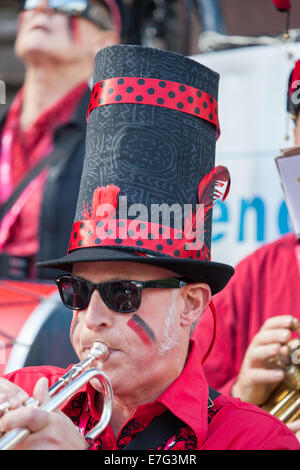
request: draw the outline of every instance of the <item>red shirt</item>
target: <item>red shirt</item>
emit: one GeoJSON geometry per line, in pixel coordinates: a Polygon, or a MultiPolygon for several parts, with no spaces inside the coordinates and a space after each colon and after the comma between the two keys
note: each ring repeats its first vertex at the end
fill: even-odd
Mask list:
{"type": "MultiPolygon", "coordinates": [[[[216,340],[209,356],[204,363],[203,367],[209,384],[223,393],[229,394],[239,372],[246,350],[254,336],[268,318],[279,315],[293,315],[300,320],[300,276],[295,252],[296,240],[294,234],[288,234],[274,242],[266,245],[257,250],[238,264],[234,275],[226,287],[213,298],[217,314],[216,340]]],[[[211,313],[207,310],[198,323],[193,335],[203,346],[202,354],[208,347],[213,331],[213,323],[211,313]]]]}
{"type": "MultiPolygon", "coordinates": [[[[155,402],[139,406],[133,416],[125,424],[116,439],[109,425],[94,442],[93,449],[118,450],[128,443],[136,435],[146,427],[157,416],[167,409],[171,411],[184,422],[181,429],[158,449],[162,450],[237,449],[281,449],[300,450],[300,446],[295,436],[283,423],[254,405],[243,403],[238,399],[221,395],[214,400],[214,406],[208,412],[208,386],[199,362],[199,345],[195,342],[191,342],[190,354],[182,373],[155,402]]],[[[81,429],[85,428],[90,429],[99,417],[99,413],[95,410],[93,397],[95,392],[90,385],[86,385],[67,402],[63,410],[81,429]]],[[[31,394],[37,379],[45,375],[49,380],[49,385],[53,384],[64,371],[52,366],[29,367],[5,376],[31,394]]]]}
{"type": "MultiPolygon", "coordinates": [[[[16,96],[8,112],[2,132],[2,138],[8,130],[12,134],[11,144],[8,150],[10,163],[10,178],[11,192],[23,178],[26,173],[53,150],[53,139],[56,128],[69,120],[83,95],[88,87],[87,82],[83,82],[68,93],[59,101],[43,112],[33,124],[24,130],[20,129],[20,118],[22,106],[22,102],[23,88],[16,96]]],[[[11,255],[20,256],[27,256],[34,255],[39,249],[38,231],[39,227],[39,217],[43,194],[43,190],[48,171],[46,169],[42,174],[37,188],[31,193],[29,198],[23,206],[21,211],[11,227],[3,250],[11,255]]]]}

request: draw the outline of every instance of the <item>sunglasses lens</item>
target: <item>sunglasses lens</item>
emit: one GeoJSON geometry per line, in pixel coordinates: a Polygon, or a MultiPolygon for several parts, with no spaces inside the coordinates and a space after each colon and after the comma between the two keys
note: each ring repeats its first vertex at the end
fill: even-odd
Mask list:
{"type": "Polygon", "coordinates": [[[85,308],[88,304],[89,300],[89,290],[88,286],[86,282],[82,280],[64,277],[61,277],[59,283],[59,288],[63,303],[69,308],[76,309],[80,310],[85,308]]]}
{"type": "Polygon", "coordinates": [[[102,285],[102,295],[104,300],[108,307],[117,312],[122,313],[129,313],[134,311],[138,309],[140,305],[140,300],[141,296],[139,287],[135,283],[128,281],[111,281],[102,285]]]}
{"type": "MultiPolygon", "coordinates": [[[[100,288],[101,297],[107,306],[114,311],[120,313],[129,313],[139,309],[141,298],[141,290],[137,284],[131,281],[109,281],[102,284],[100,288]]],[[[61,298],[65,306],[77,310],[82,310],[87,308],[93,288],[90,287],[90,283],[82,279],[79,279],[66,276],[61,276],[57,281],[61,298]]]]}
{"type": "MultiPolygon", "coordinates": [[[[67,12],[75,11],[79,13],[84,11],[87,7],[87,0],[48,0],[48,5],[50,8],[59,10],[67,12]]],[[[26,10],[30,10],[36,8],[41,2],[41,0],[26,0],[24,3],[24,9],[26,10]]]]}
{"type": "Polygon", "coordinates": [[[87,0],[52,0],[48,3],[50,3],[50,7],[54,9],[58,9],[63,10],[67,12],[75,11],[79,13],[83,11],[87,8],[87,0]]]}
{"type": "Polygon", "coordinates": [[[39,4],[41,0],[26,0],[24,3],[24,7],[22,7],[26,10],[28,10],[36,8],[39,4]]]}

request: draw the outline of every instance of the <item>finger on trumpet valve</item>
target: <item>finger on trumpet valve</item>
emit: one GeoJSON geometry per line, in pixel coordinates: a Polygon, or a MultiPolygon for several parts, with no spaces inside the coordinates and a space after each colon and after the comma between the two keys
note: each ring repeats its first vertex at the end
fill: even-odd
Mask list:
{"type": "Polygon", "coordinates": [[[30,398],[26,400],[25,405],[26,407],[31,408],[37,408],[39,405],[39,401],[33,397],[30,397],[30,398]]]}
{"type": "MultiPolygon", "coordinates": [[[[9,401],[7,401],[0,404],[0,417],[7,413],[10,410],[14,408],[11,408],[11,405],[9,401]]],[[[36,407],[36,409],[39,405],[39,401],[32,397],[28,398],[30,399],[27,399],[24,405],[24,406],[29,407],[36,407]]]]}
{"type": "MultiPolygon", "coordinates": [[[[275,356],[268,361],[272,366],[279,367],[284,370],[290,363],[299,365],[300,361],[300,338],[299,336],[298,338],[290,339],[287,343],[282,345],[281,348],[280,353],[275,356]],[[294,361],[296,357],[296,362],[294,361]]],[[[295,317],[292,317],[292,321],[290,327],[289,326],[290,331],[294,332],[298,332],[300,336],[300,328],[299,320],[295,317]]]]}
{"type": "Polygon", "coordinates": [[[280,355],[275,355],[277,356],[272,357],[267,360],[267,364],[268,368],[273,369],[285,369],[287,362],[284,357],[280,355]]]}

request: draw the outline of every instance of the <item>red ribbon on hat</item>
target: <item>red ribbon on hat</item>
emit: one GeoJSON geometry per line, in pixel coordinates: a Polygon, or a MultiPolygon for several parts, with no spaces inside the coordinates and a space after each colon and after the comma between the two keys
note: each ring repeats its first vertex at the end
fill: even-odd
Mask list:
{"type": "Polygon", "coordinates": [[[69,244],[68,253],[75,249],[95,247],[129,247],[140,253],[154,252],[180,258],[190,258],[198,260],[210,260],[210,251],[204,243],[205,222],[211,209],[219,198],[225,199],[228,195],[230,184],[230,174],[226,167],[219,165],[211,170],[200,182],[198,186],[198,200],[200,204],[196,210],[188,215],[184,221],[184,226],[182,230],[149,221],[144,221],[137,219],[116,219],[116,209],[118,205],[118,196],[121,189],[114,185],[97,188],[94,192],[90,207],[86,206],[83,200],[83,219],[78,221],[74,222],[69,244]]]}
{"type": "Polygon", "coordinates": [[[101,81],[95,84],[92,90],[91,97],[86,116],[87,121],[91,112],[96,108],[107,105],[125,103],[151,105],[170,109],[186,113],[208,121],[216,127],[217,133],[217,139],[220,135],[220,129],[218,117],[218,103],[211,95],[199,89],[176,82],[159,79],[139,77],[117,77],[101,81]]]}

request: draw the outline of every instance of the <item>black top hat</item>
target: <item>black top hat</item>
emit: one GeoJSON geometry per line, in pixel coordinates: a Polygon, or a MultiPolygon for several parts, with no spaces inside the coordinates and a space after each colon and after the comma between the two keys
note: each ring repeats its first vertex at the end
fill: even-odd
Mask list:
{"type": "Polygon", "coordinates": [[[103,49],[96,56],[93,88],[87,114],[88,119],[85,157],[75,218],[67,256],[60,259],[39,263],[39,266],[71,271],[74,262],[91,261],[134,261],[140,263],[156,265],[173,271],[193,282],[207,282],[215,294],[224,287],[234,272],[232,266],[210,261],[212,207],[218,197],[226,197],[229,187],[229,174],[225,167],[214,167],[216,138],[219,134],[217,104],[218,74],[195,61],[176,53],[140,46],[117,45],[103,49]]]}

